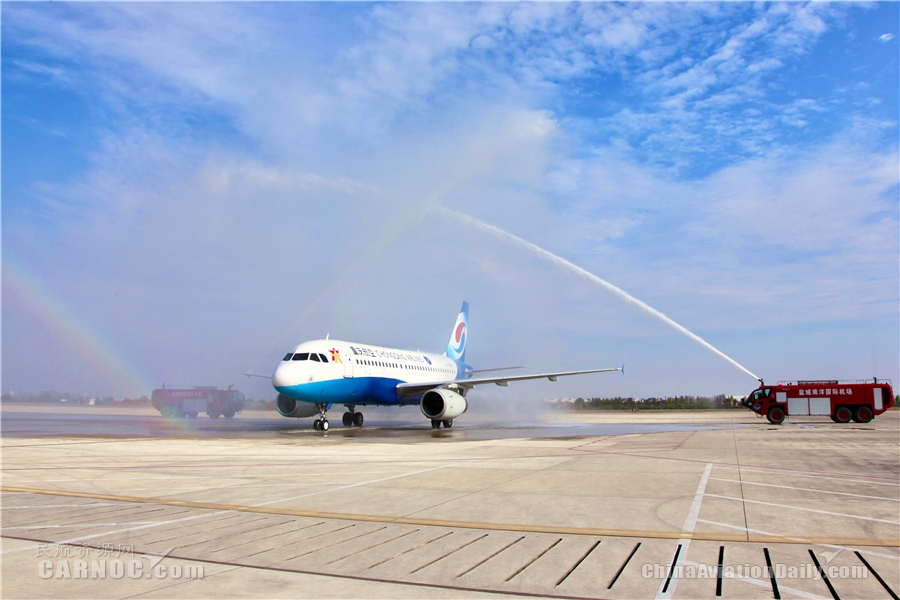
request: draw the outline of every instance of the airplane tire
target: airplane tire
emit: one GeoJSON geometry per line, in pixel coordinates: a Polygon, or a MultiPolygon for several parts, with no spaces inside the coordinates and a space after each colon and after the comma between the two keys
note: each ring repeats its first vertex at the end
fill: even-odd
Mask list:
{"type": "Polygon", "coordinates": [[[353,417],[354,417],[353,413],[345,412],[342,416],[342,423],[344,427],[349,427],[353,425],[353,417]]]}
{"type": "Polygon", "coordinates": [[[364,422],[364,417],[362,413],[357,412],[352,414],[352,424],[357,427],[362,427],[364,422]]]}
{"type": "Polygon", "coordinates": [[[321,420],[317,419],[313,422],[313,427],[316,431],[320,430],[321,422],[321,420]]]}
{"type": "Polygon", "coordinates": [[[451,428],[453,423],[453,420],[451,419],[447,420],[444,420],[443,423],[444,428],[451,428]]]}
{"type": "Polygon", "coordinates": [[[329,427],[329,422],[326,420],[322,420],[320,424],[320,429],[323,431],[328,431],[329,427]]]}
{"type": "Polygon", "coordinates": [[[441,421],[437,420],[433,420],[431,421],[432,429],[439,429],[441,425],[441,421]]]}

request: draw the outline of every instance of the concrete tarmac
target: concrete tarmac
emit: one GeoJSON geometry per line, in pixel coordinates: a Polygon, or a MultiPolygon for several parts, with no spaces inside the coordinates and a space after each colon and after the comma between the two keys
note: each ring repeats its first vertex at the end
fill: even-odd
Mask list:
{"type": "Polygon", "coordinates": [[[170,422],[150,413],[74,408],[44,411],[8,405],[2,412],[2,598],[246,597],[371,598],[389,597],[730,598],[896,598],[900,585],[900,411],[890,411],[868,424],[836,424],[821,418],[794,419],[775,427],[745,411],[555,413],[553,420],[520,426],[458,419],[452,430],[432,431],[426,423],[370,419],[372,427],[313,432],[307,423],[246,413],[231,421],[170,422]]]}

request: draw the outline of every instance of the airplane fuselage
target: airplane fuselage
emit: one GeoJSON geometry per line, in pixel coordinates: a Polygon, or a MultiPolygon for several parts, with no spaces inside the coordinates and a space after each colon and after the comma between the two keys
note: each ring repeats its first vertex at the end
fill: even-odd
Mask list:
{"type": "Polygon", "coordinates": [[[302,343],[288,353],[275,369],[272,378],[273,385],[278,392],[299,401],[321,404],[391,405],[418,404],[419,396],[401,397],[397,392],[397,385],[406,383],[449,382],[465,377],[457,363],[443,355],[409,351],[334,340],[315,340],[302,343]]]}

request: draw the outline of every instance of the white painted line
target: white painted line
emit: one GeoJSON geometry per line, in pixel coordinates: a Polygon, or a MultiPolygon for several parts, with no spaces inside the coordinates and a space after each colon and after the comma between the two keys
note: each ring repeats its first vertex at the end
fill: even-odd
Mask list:
{"type": "Polygon", "coordinates": [[[778,488],[832,494],[871,499],[881,500],[893,502],[900,502],[900,498],[888,498],[879,496],[875,496],[856,494],[809,488],[804,488],[772,484],[717,478],[711,478],[712,480],[736,483],[743,483],[743,485],[753,485],[778,488]]]}
{"type": "Polygon", "coordinates": [[[848,514],[794,506],[767,502],[755,500],[750,500],[725,496],[721,496],[712,494],[708,494],[705,496],[710,497],[737,501],[791,509],[830,515],[884,523],[895,525],[900,525],[900,522],[848,514]]]}
{"type": "MultiPolygon", "coordinates": [[[[698,518],[705,491],[713,465],[708,463],[702,475],[699,483],[692,503],[682,529],[682,533],[691,534],[694,532],[698,518]]],[[[666,573],[666,579],[660,582],[660,585],[655,596],[656,600],[672,598],[678,583],[678,577],[673,575],[669,580],[670,573],[666,573]],[[668,581],[668,585],[664,594],[663,589],[668,581]]],[[[678,559],[686,559],[691,541],[690,535],[680,540],[681,549],[678,555],[678,559]]],[[[674,563],[669,570],[671,572],[676,566],[674,563]]]]}
{"type": "Polygon", "coordinates": [[[275,500],[253,505],[259,507],[318,495],[335,492],[362,486],[419,474],[442,469],[449,467],[456,466],[455,464],[449,464],[418,471],[393,476],[371,481],[356,483],[332,489],[319,491],[283,499],[275,500]]]}
{"type": "MultiPolygon", "coordinates": [[[[771,590],[771,582],[769,581],[746,577],[739,577],[733,573],[723,573],[723,578],[744,582],[771,590]]],[[[780,592],[786,592],[799,597],[807,598],[811,600],[830,600],[825,597],[787,587],[779,582],[778,587],[780,592]]],[[[685,561],[685,565],[693,566],[699,568],[699,564],[692,561],[685,561]]]]}
{"type": "MultiPolygon", "coordinates": [[[[56,545],[73,544],[86,541],[100,537],[129,533],[150,528],[227,514],[239,511],[229,509],[202,514],[145,525],[73,538],[56,542],[47,542],[56,545]]],[[[289,498],[278,499],[253,505],[255,507],[260,507],[298,499],[310,496],[342,490],[378,482],[409,476],[453,466],[455,464],[450,464],[367,482],[354,484],[330,490],[317,492],[289,498]]],[[[39,544],[0,551],[0,555],[40,549],[43,546],[39,544]]],[[[148,500],[147,504],[152,504],[152,499],[148,500]]]]}
{"type": "MultiPolygon", "coordinates": [[[[176,478],[195,479],[242,479],[288,477],[303,477],[302,471],[282,474],[250,475],[211,475],[171,473],[162,474],[152,477],[115,477],[114,475],[104,479],[94,477],[91,481],[100,482],[115,482],[129,480],[159,480],[176,478]]],[[[38,478],[16,479],[15,484],[32,483],[84,481],[81,477],[69,477],[64,479],[48,479],[38,478]]],[[[386,471],[340,472],[330,474],[343,476],[350,475],[365,475],[396,472],[396,470],[386,471]]],[[[9,475],[3,476],[8,479],[9,475]]],[[[13,493],[23,493],[21,492],[9,492],[13,493]]]]}
{"type": "MultiPolygon", "coordinates": [[[[790,540],[805,541],[806,538],[783,536],[783,534],[778,534],[766,531],[754,529],[749,529],[742,526],[738,526],[712,521],[702,519],[698,519],[699,522],[730,529],[770,536],[779,537],[790,540]]],[[[829,544],[811,544],[814,545],[832,548],[844,548],[870,555],[900,561],[900,556],[896,555],[892,555],[876,552],[864,548],[856,548],[848,546],[840,546],[829,544]]]]}
{"type": "Polygon", "coordinates": [[[113,506],[119,505],[121,503],[98,503],[94,504],[80,504],[58,505],[43,505],[21,506],[17,506],[9,507],[11,506],[0,507],[0,510],[31,509],[58,508],[79,508],[113,506]]]}
{"type": "MultiPolygon", "coordinates": [[[[900,486],[900,482],[882,481],[878,481],[850,476],[842,477],[797,473],[780,469],[771,469],[763,467],[748,467],[742,466],[741,471],[752,471],[763,472],[770,475],[780,475],[791,478],[800,477],[835,480],[853,483],[880,485],[900,486]]],[[[737,468],[736,466],[718,465],[719,468],[737,468]]]]}
{"type": "Polygon", "coordinates": [[[63,525],[37,525],[25,526],[3,527],[1,531],[22,530],[47,529],[60,529],[65,528],[78,529],[96,527],[104,527],[128,525],[140,525],[144,524],[157,523],[157,521],[140,521],[136,522],[102,523],[86,523],[63,525]]]}

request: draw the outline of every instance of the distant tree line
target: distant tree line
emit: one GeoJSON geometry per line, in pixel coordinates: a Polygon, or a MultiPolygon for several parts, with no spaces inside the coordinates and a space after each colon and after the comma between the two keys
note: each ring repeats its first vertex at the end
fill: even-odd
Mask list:
{"type": "Polygon", "coordinates": [[[739,398],[734,398],[720,394],[712,397],[698,396],[681,396],[639,399],[622,397],[606,398],[578,398],[570,405],[576,410],[628,410],[697,409],[737,409],[742,408],[739,398]]]}
{"type": "MultiPolygon", "coordinates": [[[[132,407],[151,407],[151,400],[149,396],[142,396],[138,398],[124,398],[118,399],[111,396],[104,397],[94,396],[88,396],[82,393],[78,394],[68,392],[46,391],[35,393],[17,393],[7,391],[0,396],[0,402],[7,404],[17,403],[24,404],[56,404],[132,407]]],[[[268,410],[275,410],[275,400],[270,400],[246,398],[245,409],[268,410]]]]}

